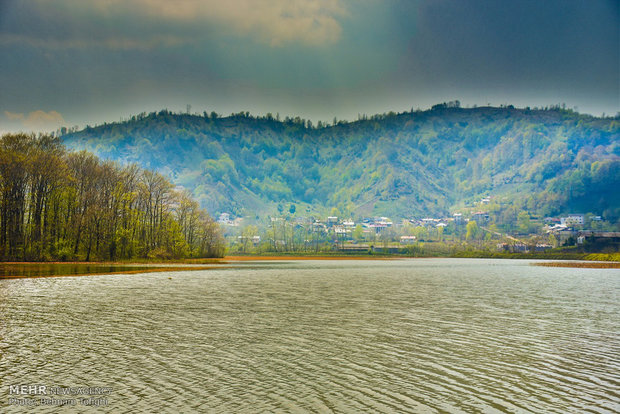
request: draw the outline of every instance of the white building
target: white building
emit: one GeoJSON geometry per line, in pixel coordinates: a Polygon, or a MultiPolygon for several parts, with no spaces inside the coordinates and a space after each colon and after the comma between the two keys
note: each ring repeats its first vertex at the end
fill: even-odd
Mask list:
{"type": "Polygon", "coordinates": [[[400,243],[403,244],[412,244],[416,242],[416,236],[401,236],[400,239],[400,243]]]}
{"type": "Polygon", "coordinates": [[[227,225],[231,224],[230,216],[229,213],[221,213],[217,221],[219,224],[223,224],[227,225]]]}
{"type": "Polygon", "coordinates": [[[561,224],[565,226],[578,225],[583,225],[584,223],[584,215],[582,214],[570,214],[566,217],[563,217],[559,220],[561,220],[561,224]]]}

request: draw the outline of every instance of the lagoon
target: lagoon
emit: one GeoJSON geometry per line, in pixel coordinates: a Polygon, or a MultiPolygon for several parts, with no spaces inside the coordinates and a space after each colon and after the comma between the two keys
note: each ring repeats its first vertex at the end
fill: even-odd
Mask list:
{"type": "MultiPolygon", "coordinates": [[[[620,402],[620,303],[620,269],[580,269],[531,266],[531,261],[468,259],[413,259],[384,261],[264,261],[204,270],[74,277],[0,280],[0,406],[3,412],[23,412],[24,406],[8,405],[10,384],[38,384],[53,389],[97,387],[108,389],[107,395],[87,395],[99,400],[98,412],[582,412],[617,412],[620,402]]],[[[74,406],[63,406],[60,410],[84,412],[77,395],[74,406]]],[[[59,406],[35,406],[35,412],[56,412],[59,406]]],[[[22,399],[39,399],[37,395],[18,395],[22,399]]]]}

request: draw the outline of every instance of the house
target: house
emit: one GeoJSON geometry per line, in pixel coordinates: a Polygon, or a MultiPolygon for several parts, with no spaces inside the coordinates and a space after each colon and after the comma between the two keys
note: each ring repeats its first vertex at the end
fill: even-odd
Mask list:
{"type": "Polygon", "coordinates": [[[529,253],[529,249],[527,245],[523,243],[516,243],[512,245],[511,246],[511,251],[515,253],[529,253]]]}
{"type": "Polygon", "coordinates": [[[229,213],[221,213],[217,221],[218,224],[228,225],[232,224],[229,213]]]}
{"type": "Polygon", "coordinates": [[[416,236],[401,236],[400,239],[400,244],[412,244],[416,242],[416,236]]]}
{"type": "Polygon", "coordinates": [[[537,243],[535,247],[535,251],[539,252],[543,252],[545,251],[553,248],[554,247],[549,244],[543,243],[537,243]]]}
{"type": "Polygon", "coordinates": [[[461,213],[456,213],[453,215],[455,224],[458,225],[462,224],[463,220],[462,215],[461,213]]]}
{"type": "Polygon", "coordinates": [[[312,231],[315,232],[322,232],[326,233],[328,231],[326,225],[318,221],[317,221],[312,224],[312,231]]]}
{"type": "Polygon", "coordinates": [[[504,243],[498,243],[497,245],[497,249],[498,251],[502,251],[516,253],[528,253],[529,251],[528,247],[526,244],[522,243],[517,243],[512,244],[504,243]]]}
{"type": "Polygon", "coordinates": [[[479,224],[485,223],[489,221],[490,220],[489,213],[480,211],[475,213],[472,216],[472,220],[476,221],[479,224]]]}
{"type": "Polygon", "coordinates": [[[556,224],[551,226],[550,225],[546,225],[544,228],[545,231],[546,229],[546,233],[556,233],[567,229],[566,225],[556,224]]]}
{"type": "Polygon", "coordinates": [[[561,222],[560,218],[552,217],[545,217],[543,221],[548,224],[552,224],[550,223],[556,224],[560,224],[561,222]]]}
{"type": "Polygon", "coordinates": [[[431,218],[426,218],[422,219],[423,226],[430,227],[435,226],[435,225],[438,220],[431,218]]]}
{"type": "Polygon", "coordinates": [[[249,242],[253,244],[255,247],[259,242],[260,244],[260,236],[237,236],[237,241],[238,239],[240,243],[244,243],[249,242]]]}
{"type": "Polygon", "coordinates": [[[375,233],[379,233],[381,232],[388,227],[388,225],[384,223],[371,223],[373,224],[369,224],[368,227],[369,228],[375,231],[375,233]]]}
{"type": "Polygon", "coordinates": [[[567,217],[563,217],[559,220],[561,220],[561,224],[566,226],[577,225],[583,225],[584,223],[584,215],[582,214],[569,214],[567,217]]]}
{"type": "Polygon", "coordinates": [[[327,217],[327,223],[330,224],[334,224],[338,222],[338,217],[334,216],[331,216],[327,217]]]}
{"type": "Polygon", "coordinates": [[[578,244],[582,244],[586,242],[602,245],[608,246],[616,250],[620,249],[620,232],[587,231],[583,231],[578,233],[577,240],[578,244]]]}
{"type": "Polygon", "coordinates": [[[260,244],[261,237],[257,235],[258,236],[238,236],[237,239],[238,239],[240,243],[251,242],[255,247],[259,242],[260,244]]]}
{"type": "Polygon", "coordinates": [[[573,237],[578,233],[569,228],[564,227],[564,228],[554,232],[555,235],[560,243],[560,244],[564,244],[566,241],[572,237],[573,237]]]}
{"type": "Polygon", "coordinates": [[[351,219],[347,219],[349,220],[344,220],[342,224],[346,227],[353,227],[355,226],[355,222],[351,219]]]}

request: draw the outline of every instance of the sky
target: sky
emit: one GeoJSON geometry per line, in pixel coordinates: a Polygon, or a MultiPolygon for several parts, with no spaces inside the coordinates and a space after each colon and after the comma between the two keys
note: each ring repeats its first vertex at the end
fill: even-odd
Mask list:
{"type": "Polygon", "coordinates": [[[0,131],[53,130],[61,126],[81,126],[117,121],[135,114],[160,110],[185,111],[189,104],[192,112],[214,111],[224,115],[241,111],[297,116],[312,120],[357,119],[358,115],[428,108],[437,103],[459,99],[463,106],[484,105],[546,106],[562,103],[583,113],[615,115],[620,109],[620,0],[155,0],[0,0],[0,131]]]}

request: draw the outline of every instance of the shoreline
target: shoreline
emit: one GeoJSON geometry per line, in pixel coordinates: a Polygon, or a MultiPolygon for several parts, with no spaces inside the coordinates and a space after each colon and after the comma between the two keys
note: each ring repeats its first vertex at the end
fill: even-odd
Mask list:
{"type": "Polygon", "coordinates": [[[236,262],[287,260],[297,261],[302,260],[384,260],[407,259],[449,258],[460,259],[485,259],[546,260],[570,262],[597,262],[620,263],[620,252],[612,253],[585,253],[561,252],[539,253],[504,253],[481,251],[465,251],[447,255],[409,255],[389,253],[369,254],[325,254],[289,253],[253,254],[235,254],[212,258],[190,258],[157,260],[159,259],[138,258],[125,260],[71,261],[60,261],[56,260],[50,261],[0,261],[0,265],[51,265],[118,266],[171,266],[225,264],[236,262]]]}
{"type": "Polygon", "coordinates": [[[260,255],[255,256],[247,255],[238,255],[234,256],[225,256],[221,258],[194,258],[162,261],[141,259],[126,261],[5,261],[7,262],[0,261],[0,266],[5,265],[80,265],[103,266],[115,265],[120,266],[191,266],[213,264],[230,264],[230,262],[265,261],[276,260],[386,260],[403,259],[426,258],[441,258],[439,257],[412,257],[392,255],[370,256],[361,256],[345,255],[341,256],[333,255],[319,255],[315,256],[307,255],[260,255]]]}
{"type": "MultiPolygon", "coordinates": [[[[282,255],[254,256],[247,255],[243,256],[226,256],[222,258],[196,259],[186,259],[178,261],[156,262],[136,262],[107,262],[103,261],[93,262],[76,261],[72,262],[0,262],[0,280],[11,279],[54,277],[87,276],[122,274],[133,274],[184,271],[213,270],[234,267],[235,264],[248,264],[254,262],[283,261],[318,261],[322,260],[341,261],[370,260],[431,259],[496,259],[500,260],[506,258],[462,257],[415,257],[393,256],[351,256],[321,255],[315,256],[293,255],[282,255]],[[69,269],[73,266],[83,266],[85,269],[69,269]],[[28,274],[19,274],[29,270],[28,274]]],[[[533,266],[569,268],[620,269],[620,261],[597,261],[578,259],[550,259],[548,261],[529,263],[533,266]]],[[[537,257],[530,260],[542,260],[537,257]]]]}
{"type": "Polygon", "coordinates": [[[261,261],[284,260],[292,260],[296,261],[305,260],[385,260],[406,259],[411,257],[397,256],[371,256],[367,255],[363,256],[343,255],[342,256],[330,255],[304,256],[306,255],[293,255],[289,256],[285,255],[277,256],[279,255],[271,255],[267,256],[226,256],[222,259],[239,262],[252,261],[261,261]]]}
{"type": "MultiPolygon", "coordinates": [[[[108,270],[99,272],[87,271],[79,271],[75,273],[71,273],[45,274],[46,273],[31,275],[18,275],[20,274],[6,275],[1,273],[2,265],[5,263],[0,263],[0,280],[17,279],[43,278],[54,277],[69,277],[105,275],[126,274],[133,274],[152,273],[176,271],[186,271],[209,270],[224,268],[224,266],[215,267],[201,266],[158,266],[156,265],[133,270],[123,269],[125,270],[108,270]]],[[[34,266],[42,264],[38,262],[31,262],[27,264],[23,263],[17,263],[17,265],[34,265],[34,266]]],[[[109,264],[101,265],[102,266],[115,266],[109,264]]],[[[123,265],[129,267],[139,267],[137,266],[123,265]]]]}

